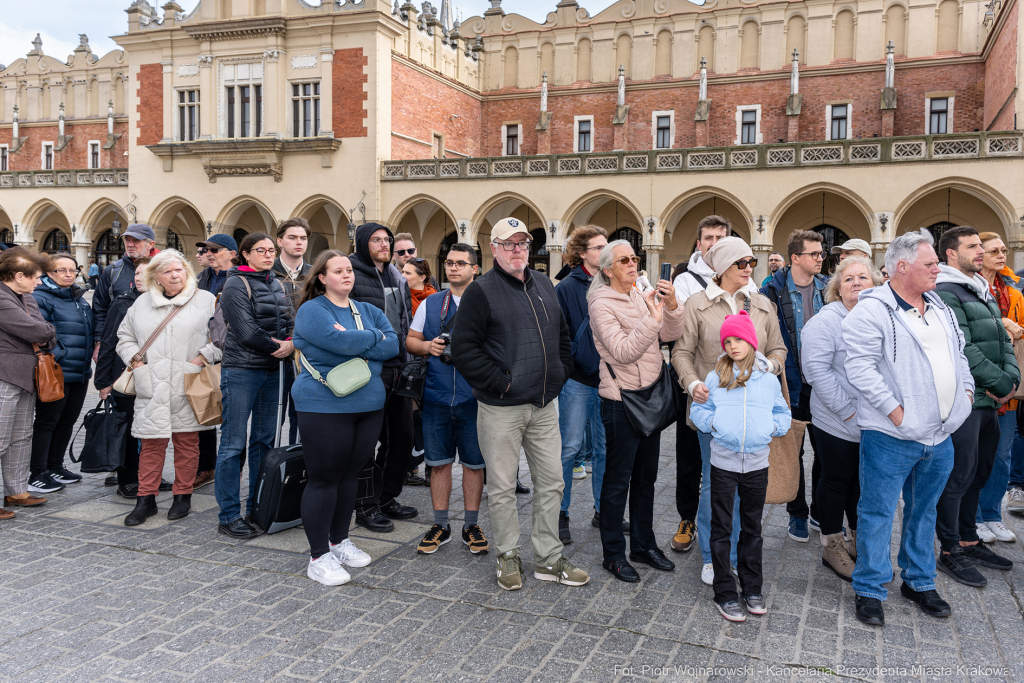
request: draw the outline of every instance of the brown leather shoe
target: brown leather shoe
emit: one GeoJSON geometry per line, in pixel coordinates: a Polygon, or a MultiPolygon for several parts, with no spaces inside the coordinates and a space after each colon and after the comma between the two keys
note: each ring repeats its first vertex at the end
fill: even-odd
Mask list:
{"type": "Polygon", "coordinates": [[[16,516],[15,512],[8,510],[4,508],[0,508],[0,520],[6,520],[15,518],[16,516]]]}
{"type": "Polygon", "coordinates": [[[47,502],[47,498],[36,497],[29,494],[24,497],[18,498],[10,496],[4,496],[4,506],[12,506],[31,507],[43,505],[47,502]]]}
{"type": "Polygon", "coordinates": [[[208,471],[202,471],[198,472],[193,485],[193,490],[197,489],[214,482],[215,478],[215,470],[210,470],[208,471]]]}

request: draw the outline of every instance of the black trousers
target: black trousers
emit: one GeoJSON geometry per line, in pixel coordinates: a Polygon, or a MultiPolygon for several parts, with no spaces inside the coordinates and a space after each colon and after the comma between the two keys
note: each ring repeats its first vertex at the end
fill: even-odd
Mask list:
{"type": "MultiPolygon", "coordinates": [[[[807,519],[809,514],[816,519],[818,518],[816,494],[821,475],[821,470],[818,455],[819,451],[816,441],[815,431],[810,430],[810,437],[813,453],[811,473],[811,503],[809,509],[806,499],[805,477],[803,465],[804,445],[800,444],[800,473],[797,497],[787,505],[787,511],[791,517],[807,519]]],[[[805,382],[802,386],[799,405],[792,407],[791,412],[794,419],[810,422],[812,418],[809,405],[811,390],[811,386],[805,382]]]]}
{"type": "Polygon", "coordinates": [[[825,536],[842,532],[844,514],[849,521],[850,529],[857,529],[857,505],[860,497],[859,464],[860,443],[852,442],[831,434],[811,424],[811,429],[822,449],[822,456],[814,460],[820,463],[821,477],[816,489],[817,493],[820,533],[825,536]]]}
{"type": "Polygon", "coordinates": [[[44,403],[37,399],[36,403],[30,463],[30,476],[33,477],[47,470],[56,470],[63,467],[65,454],[72,439],[74,426],[81,412],[88,389],[88,382],[64,383],[64,398],[57,401],[44,403]]]}
{"type": "Polygon", "coordinates": [[[215,470],[216,465],[217,447],[217,429],[199,431],[199,458],[197,472],[201,472],[215,470]]]}
{"type": "Polygon", "coordinates": [[[737,570],[742,595],[760,595],[762,591],[762,516],[768,480],[768,467],[748,473],[738,473],[710,466],[710,488],[711,522],[710,542],[714,574],[714,600],[720,604],[738,599],[735,580],[731,572],[730,551],[733,522],[732,518],[735,496],[738,490],[739,495],[740,533],[737,545],[737,570]]]}
{"type": "Polygon", "coordinates": [[[308,480],[301,502],[302,522],[310,547],[311,557],[315,559],[329,552],[329,542],[336,544],[347,538],[356,499],[359,472],[372,457],[383,419],[383,409],[371,412],[330,414],[301,412],[298,419],[302,433],[303,451],[308,480]]]}
{"type": "Polygon", "coordinates": [[[386,399],[382,424],[379,433],[379,445],[375,456],[368,461],[360,472],[356,508],[365,509],[389,503],[401,494],[412,449],[412,400],[394,393],[401,368],[384,367],[380,376],[386,388],[386,399]]]}
{"type": "Polygon", "coordinates": [[[660,451],[661,432],[645,438],[636,434],[629,421],[622,402],[601,398],[601,408],[606,437],[606,466],[601,492],[600,529],[604,559],[608,561],[626,560],[625,541],[622,526],[628,496],[630,524],[630,548],[635,551],[649,550],[658,546],[653,530],[653,506],[660,451]]]}
{"type": "Polygon", "coordinates": [[[297,414],[294,403],[291,396],[291,389],[296,377],[294,363],[292,359],[288,359],[284,361],[284,369],[285,373],[284,382],[284,400],[287,407],[287,412],[289,423],[288,439],[287,441],[282,437],[282,446],[298,443],[299,426],[297,414]]]}
{"type": "Polygon", "coordinates": [[[138,439],[131,435],[134,418],[134,412],[135,396],[119,396],[111,394],[117,411],[125,414],[127,418],[126,433],[124,448],[124,460],[122,465],[116,472],[119,487],[139,483],[138,475],[140,447],[138,439]]]}
{"type": "Polygon", "coordinates": [[[676,423],[676,464],[677,468],[676,489],[676,507],[681,520],[696,520],[701,485],[702,463],[700,448],[697,432],[686,425],[685,411],[682,417],[676,423]]]}
{"type": "Polygon", "coordinates": [[[962,541],[978,541],[976,519],[980,493],[991,473],[1000,437],[1000,431],[996,408],[972,409],[970,416],[951,436],[954,449],[954,465],[937,505],[936,534],[943,552],[962,541]]]}

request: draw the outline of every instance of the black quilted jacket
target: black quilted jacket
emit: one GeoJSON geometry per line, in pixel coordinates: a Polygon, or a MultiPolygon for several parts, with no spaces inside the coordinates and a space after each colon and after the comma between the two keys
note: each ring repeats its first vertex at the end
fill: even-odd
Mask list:
{"type": "Polygon", "coordinates": [[[258,369],[277,369],[279,361],[271,355],[280,347],[272,339],[285,340],[292,336],[294,317],[292,303],[276,280],[272,271],[257,272],[234,267],[229,272],[221,293],[219,304],[223,309],[228,328],[222,363],[223,367],[258,369]],[[253,294],[251,299],[241,278],[246,278],[253,294]]]}

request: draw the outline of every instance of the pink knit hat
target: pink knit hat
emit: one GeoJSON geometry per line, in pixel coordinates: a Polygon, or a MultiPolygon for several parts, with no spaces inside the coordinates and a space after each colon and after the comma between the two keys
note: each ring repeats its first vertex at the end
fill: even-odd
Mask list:
{"type": "Polygon", "coordinates": [[[720,339],[723,351],[725,340],[729,337],[736,337],[748,342],[756,351],[758,347],[757,333],[747,311],[741,311],[737,314],[733,315],[727,315],[724,320],[720,332],[720,339]]]}

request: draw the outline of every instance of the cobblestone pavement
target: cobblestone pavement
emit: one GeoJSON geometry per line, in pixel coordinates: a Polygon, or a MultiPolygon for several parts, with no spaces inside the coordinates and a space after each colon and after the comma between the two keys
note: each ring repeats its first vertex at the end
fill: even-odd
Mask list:
{"type": "MultiPolygon", "coordinates": [[[[591,478],[575,482],[569,557],[592,574],[590,585],[574,589],[533,580],[529,540],[531,497],[520,496],[526,580],[522,591],[506,593],[495,585],[494,555],[473,556],[456,541],[431,556],[417,556],[414,546],[431,521],[428,489],[409,488],[401,500],[420,509],[420,516],[381,536],[355,528],[354,541],[375,558],[370,567],[354,570],[351,584],[329,589],[305,578],[307,544],[300,528],[239,543],[216,533],[216,506],[211,485],[194,494],[192,515],[178,523],[165,520],[170,493],[160,495],[161,514],[130,530],[120,523],[132,506],[102,484],[103,475],[86,475],[84,482],[50,496],[50,503],[0,525],[0,681],[368,681],[663,681],[914,680],[1024,680],[1024,631],[1017,591],[1024,581],[1020,543],[999,544],[998,550],[1018,562],[1012,572],[983,571],[991,581],[986,589],[967,588],[938,575],[938,589],[954,606],[951,620],[930,620],[898,595],[899,578],[891,582],[884,629],[866,629],[855,620],[853,590],[821,566],[816,532],[803,545],[787,538],[784,507],[766,509],[764,564],[768,615],[732,625],[718,616],[711,602],[712,590],[700,582],[700,552],[668,553],[678,566],[674,573],[661,573],[640,565],[641,583],[618,583],[602,567],[598,531],[590,525],[592,507],[591,478]]],[[[656,501],[656,531],[665,549],[675,528],[673,434],[665,434],[656,501]]],[[[460,469],[456,467],[453,528],[461,517],[460,469]]],[[[1007,525],[1024,534],[1024,521],[1006,516],[1007,525]]],[[[489,532],[485,498],[481,527],[489,532]]]]}

